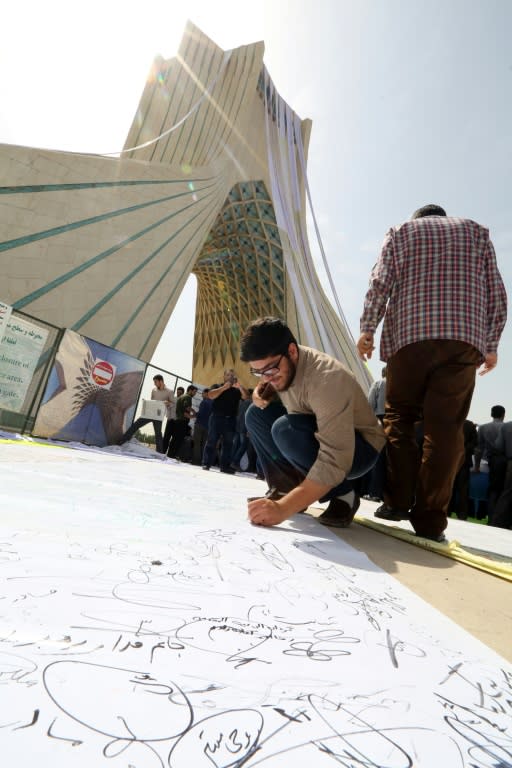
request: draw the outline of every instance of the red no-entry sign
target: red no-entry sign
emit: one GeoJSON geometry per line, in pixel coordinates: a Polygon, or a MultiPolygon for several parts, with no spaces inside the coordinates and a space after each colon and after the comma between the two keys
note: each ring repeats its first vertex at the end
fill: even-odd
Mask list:
{"type": "Polygon", "coordinates": [[[91,375],[94,382],[99,386],[106,388],[110,388],[115,375],[115,367],[108,362],[103,360],[96,360],[91,375]]]}

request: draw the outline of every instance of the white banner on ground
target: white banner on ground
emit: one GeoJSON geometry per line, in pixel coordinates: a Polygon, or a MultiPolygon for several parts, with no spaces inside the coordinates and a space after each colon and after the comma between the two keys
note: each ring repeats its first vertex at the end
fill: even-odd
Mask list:
{"type": "MultiPolygon", "coordinates": [[[[118,446],[101,451],[2,444],[2,573],[0,639],[0,739],[3,766],[71,768],[374,768],[510,768],[512,749],[512,672],[510,665],[321,525],[308,514],[298,515],[273,530],[248,524],[245,498],[259,491],[259,482],[169,461],[156,463],[126,458],[118,446]]],[[[432,566],[452,578],[452,561],[432,555],[432,566]]]]}

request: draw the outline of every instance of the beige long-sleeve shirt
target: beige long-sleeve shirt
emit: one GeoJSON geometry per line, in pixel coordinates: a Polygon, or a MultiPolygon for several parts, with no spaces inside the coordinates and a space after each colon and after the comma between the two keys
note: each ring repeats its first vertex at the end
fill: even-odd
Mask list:
{"type": "Polygon", "coordinates": [[[384,431],[368,403],[367,397],[352,373],[333,357],[317,350],[300,345],[298,362],[295,377],[288,390],[278,393],[289,414],[308,414],[316,416],[317,428],[315,436],[319,444],[318,456],[307,476],[309,480],[333,487],[344,480],[352,465],[355,441],[355,429],[379,452],[385,444],[384,431]]]}
{"type": "Polygon", "coordinates": [[[156,386],[152,391],[151,395],[151,399],[163,402],[168,401],[168,403],[166,406],[166,415],[168,419],[174,419],[176,416],[176,399],[173,391],[165,387],[159,390],[156,386]]]}

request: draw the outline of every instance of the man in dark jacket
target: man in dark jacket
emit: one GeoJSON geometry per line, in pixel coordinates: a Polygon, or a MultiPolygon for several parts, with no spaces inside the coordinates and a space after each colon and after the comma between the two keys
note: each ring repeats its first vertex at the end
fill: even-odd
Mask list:
{"type": "Polygon", "coordinates": [[[247,391],[238,381],[235,371],[227,368],[224,372],[224,380],[222,384],[213,384],[208,393],[208,398],[213,401],[212,412],[209,420],[208,435],[203,454],[203,469],[208,470],[214,462],[218,442],[222,439],[220,462],[220,471],[229,474],[234,474],[235,470],[231,466],[232,447],[236,429],[236,421],[238,406],[241,399],[247,399],[247,391]]]}

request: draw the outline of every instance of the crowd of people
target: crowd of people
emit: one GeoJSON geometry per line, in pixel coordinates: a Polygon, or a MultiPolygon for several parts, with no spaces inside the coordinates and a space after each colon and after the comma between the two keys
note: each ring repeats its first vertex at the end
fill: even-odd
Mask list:
{"type": "Polygon", "coordinates": [[[257,457],[249,437],[245,423],[245,414],[251,402],[252,389],[246,389],[239,382],[233,369],[224,370],[224,382],[202,390],[200,403],[195,407],[194,402],[199,390],[191,383],[186,390],[179,385],[175,392],[166,386],[164,378],[160,373],[153,377],[154,388],[151,393],[151,400],[163,402],[166,409],[166,426],[162,436],[162,420],[143,417],[137,418],[116,444],[122,445],[130,440],[143,427],[151,423],[154,430],[156,451],[175,459],[201,466],[205,471],[218,464],[222,473],[233,474],[237,471],[244,471],[261,476],[257,466],[257,457]],[[240,465],[241,460],[245,462],[244,470],[240,465]]]}
{"type": "MultiPolygon", "coordinates": [[[[363,494],[382,501],[374,516],[388,520],[409,520],[416,535],[442,543],[453,497],[462,517],[468,472],[480,473],[485,463],[489,469],[489,522],[504,525],[504,510],[512,483],[512,422],[496,424],[497,416],[475,434],[468,416],[477,373],[485,375],[497,365],[497,348],[506,320],[506,294],[488,230],[470,219],[451,217],[438,205],[428,205],[415,211],[410,220],[388,230],[380,255],[372,271],[361,318],[361,334],[355,346],[363,362],[372,357],[376,329],[384,319],[379,356],[386,365],[382,380],[373,385],[368,398],[353,373],[332,356],[300,344],[281,318],[263,317],[250,324],[240,340],[240,358],[259,382],[251,392],[240,384],[233,369],[225,371],[223,381],[204,391],[197,414],[191,402],[198,389],[192,385],[175,402],[164,395],[165,385],[155,377],[154,397],[165,401],[168,409],[169,442],[161,441],[169,456],[179,457],[190,418],[194,418],[192,460],[207,470],[217,461],[222,472],[235,473],[243,454],[254,449],[256,456],[248,462],[268,483],[266,494],[248,499],[248,514],[252,524],[274,526],[318,501],[329,504],[318,520],[327,526],[349,527],[363,494]]],[[[137,421],[122,439],[132,433],[137,421]]]]}
{"type": "Polygon", "coordinates": [[[488,479],[487,483],[483,484],[486,488],[483,511],[478,517],[482,517],[487,514],[488,524],[493,526],[512,529],[512,421],[505,422],[505,408],[501,405],[494,405],[491,410],[491,421],[482,425],[476,431],[476,426],[470,421],[467,428],[468,439],[466,450],[466,466],[470,464],[470,471],[476,474],[484,473],[488,479]]]}
{"type": "MultiPolygon", "coordinates": [[[[491,408],[491,421],[480,425],[466,418],[462,426],[464,450],[459,468],[455,477],[448,509],[449,513],[462,520],[473,518],[495,527],[512,528],[512,422],[505,422],[505,407],[496,405],[491,408]]],[[[372,470],[359,481],[359,492],[364,499],[383,503],[386,478],[385,452],[382,452],[372,470]]],[[[380,422],[384,423],[386,388],[386,367],[380,379],[372,384],[368,397],[371,406],[380,422]]],[[[423,445],[423,425],[419,420],[415,425],[415,438],[421,458],[423,445]]],[[[375,513],[376,517],[390,518],[382,508],[375,513]]]]}

